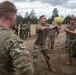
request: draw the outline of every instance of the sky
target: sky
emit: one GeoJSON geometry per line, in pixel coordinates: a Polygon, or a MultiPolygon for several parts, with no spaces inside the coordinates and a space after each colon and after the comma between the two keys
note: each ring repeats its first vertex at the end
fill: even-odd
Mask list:
{"type": "MultiPolygon", "coordinates": [[[[61,15],[65,16],[69,14],[73,14],[76,15],[76,0],[8,0],[14,3],[18,10],[18,15],[20,13],[23,17],[27,11],[28,12],[30,13],[31,10],[34,10],[36,14],[34,14],[38,17],[42,15],[47,15],[45,16],[49,18],[50,17],[51,17],[53,9],[56,8],[58,9],[58,13],[61,17],[61,15]]],[[[4,1],[6,0],[0,0],[0,2],[4,1]]]]}

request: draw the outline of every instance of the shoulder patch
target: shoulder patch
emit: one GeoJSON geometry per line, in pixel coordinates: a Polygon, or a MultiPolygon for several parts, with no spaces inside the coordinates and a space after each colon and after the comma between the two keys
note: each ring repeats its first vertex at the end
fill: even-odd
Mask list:
{"type": "Polygon", "coordinates": [[[25,44],[20,44],[20,48],[23,48],[21,49],[26,48],[24,45],[25,44]]]}

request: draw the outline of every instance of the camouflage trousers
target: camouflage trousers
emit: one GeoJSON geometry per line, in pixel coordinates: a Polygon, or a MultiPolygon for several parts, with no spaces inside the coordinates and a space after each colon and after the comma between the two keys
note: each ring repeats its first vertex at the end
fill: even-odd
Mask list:
{"type": "Polygon", "coordinates": [[[67,38],[65,41],[65,48],[69,49],[67,50],[71,49],[72,43],[75,41],[67,38]]]}
{"type": "Polygon", "coordinates": [[[33,61],[35,65],[36,65],[38,58],[38,57],[40,54],[41,51],[42,53],[43,54],[47,64],[49,67],[51,65],[50,58],[50,56],[48,54],[48,47],[45,45],[36,45],[34,46],[33,57],[33,61]]]}
{"type": "Polygon", "coordinates": [[[27,34],[29,38],[30,36],[31,38],[31,30],[28,30],[27,34]]]}
{"type": "Polygon", "coordinates": [[[73,45],[74,40],[68,39],[67,42],[67,47],[69,56],[69,60],[71,64],[72,62],[73,56],[73,52],[74,52],[72,48],[72,43],[73,45]]]}
{"type": "Polygon", "coordinates": [[[47,43],[49,51],[52,51],[54,48],[55,41],[55,37],[48,37],[47,43]]]}
{"type": "Polygon", "coordinates": [[[69,44],[69,38],[66,34],[65,45],[65,51],[67,51],[69,47],[70,42],[69,44]]]}

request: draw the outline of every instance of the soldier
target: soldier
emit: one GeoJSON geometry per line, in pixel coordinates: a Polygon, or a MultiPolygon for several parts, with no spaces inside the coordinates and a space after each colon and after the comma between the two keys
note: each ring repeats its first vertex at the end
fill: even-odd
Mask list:
{"type": "Polygon", "coordinates": [[[29,21],[27,25],[28,26],[27,33],[30,38],[31,36],[31,28],[30,30],[31,25],[29,21]]]}
{"type": "Polygon", "coordinates": [[[19,36],[21,36],[20,32],[21,34],[21,26],[19,22],[18,27],[18,37],[22,38],[19,36]]]}
{"type": "Polygon", "coordinates": [[[22,39],[24,39],[24,41],[27,37],[27,27],[28,29],[27,24],[24,24],[22,28],[22,39]]]}
{"type": "MultiPolygon", "coordinates": [[[[54,28],[49,31],[48,39],[47,42],[48,40],[47,46],[48,44],[49,52],[52,53],[53,53],[54,46],[55,42],[55,38],[59,35],[59,29],[61,28],[56,27],[58,28],[54,28]]],[[[54,27],[56,25],[53,21],[52,24],[54,27]]]]}
{"type": "MultiPolygon", "coordinates": [[[[69,37],[67,33],[64,34],[66,35],[65,42],[65,51],[67,54],[68,50],[68,44],[69,38],[68,40],[69,37]]],[[[70,24],[70,20],[67,25],[67,28],[70,24]]],[[[66,27],[65,26],[65,28],[66,28],[66,27]]]]}
{"type": "Polygon", "coordinates": [[[36,40],[34,44],[33,58],[34,61],[33,61],[35,65],[37,63],[37,59],[40,51],[41,52],[42,52],[45,58],[46,62],[48,66],[48,70],[51,70],[49,71],[56,72],[54,71],[56,70],[52,69],[50,61],[50,56],[48,54],[48,48],[45,43],[46,43],[46,39],[48,35],[49,30],[52,30],[50,29],[55,28],[55,26],[51,26],[47,27],[46,24],[46,19],[45,15],[41,15],[43,16],[40,16],[39,23],[40,21],[39,25],[36,26],[36,40]]]}
{"type": "Polygon", "coordinates": [[[76,38],[76,26],[74,17],[71,17],[70,20],[70,25],[68,25],[65,29],[66,34],[68,39],[66,40],[68,40],[67,43],[69,56],[69,63],[66,64],[70,65],[72,64],[72,53],[70,52],[72,52],[71,48],[73,43],[76,38]]]}
{"type": "Polygon", "coordinates": [[[22,36],[23,33],[23,30],[22,29],[23,25],[21,21],[20,21],[18,25],[18,36],[21,38],[23,38],[23,34],[22,36]]]}
{"type": "Polygon", "coordinates": [[[15,26],[16,16],[17,10],[14,4],[9,1],[3,1],[5,2],[1,2],[0,5],[0,75],[33,75],[33,73],[34,71],[32,62],[29,56],[29,53],[26,49],[24,45],[22,40],[19,38],[18,37],[18,36],[11,32],[10,33],[10,28],[11,30],[14,24],[15,26]]]}
{"type": "Polygon", "coordinates": [[[14,30],[16,35],[18,35],[18,27],[16,23],[14,27],[13,26],[13,30],[14,30]]]}

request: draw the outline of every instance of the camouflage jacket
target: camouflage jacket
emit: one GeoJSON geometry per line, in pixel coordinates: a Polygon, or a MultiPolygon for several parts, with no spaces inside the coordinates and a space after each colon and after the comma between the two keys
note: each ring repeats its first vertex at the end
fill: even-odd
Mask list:
{"type": "Polygon", "coordinates": [[[12,33],[4,27],[2,26],[0,26],[0,75],[32,75],[34,70],[33,67],[33,65],[31,59],[29,55],[29,53],[26,49],[23,43],[23,41],[14,34],[12,33]]]}

